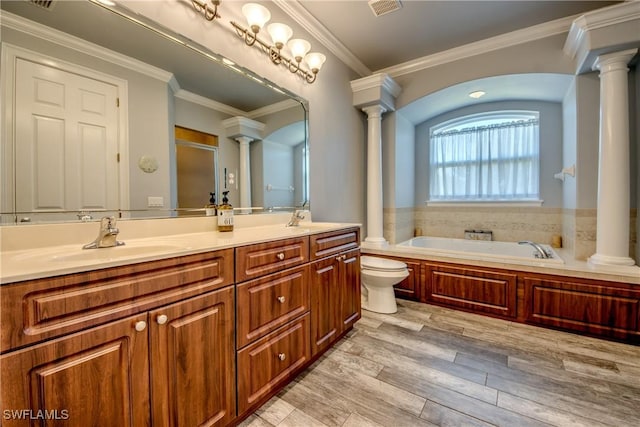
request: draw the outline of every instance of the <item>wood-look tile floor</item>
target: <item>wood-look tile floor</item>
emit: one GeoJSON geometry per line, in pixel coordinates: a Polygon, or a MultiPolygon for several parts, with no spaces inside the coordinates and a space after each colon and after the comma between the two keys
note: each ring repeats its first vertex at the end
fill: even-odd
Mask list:
{"type": "Polygon", "coordinates": [[[395,315],[384,315],[363,311],[363,317],[351,332],[293,382],[243,422],[243,426],[259,427],[356,426],[522,426],[640,426],[640,347],[607,341],[505,321],[398,299],[399,309],[395,315]]]}

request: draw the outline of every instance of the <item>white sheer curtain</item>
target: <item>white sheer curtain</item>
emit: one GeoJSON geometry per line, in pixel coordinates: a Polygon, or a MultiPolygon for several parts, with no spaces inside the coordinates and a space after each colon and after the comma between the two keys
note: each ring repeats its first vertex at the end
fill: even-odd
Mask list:
{"type": "Polygon", "coordinates": [[[539,123],[537,119],[482,126],[431,134],[430,140],[430,201],[530,200],[539,200],[539,123]]]}

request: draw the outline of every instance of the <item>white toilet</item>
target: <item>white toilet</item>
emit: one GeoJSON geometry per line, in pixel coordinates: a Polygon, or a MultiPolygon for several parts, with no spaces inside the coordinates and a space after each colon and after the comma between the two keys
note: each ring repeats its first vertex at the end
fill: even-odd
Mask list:
{"type": "Polygon", "coordinates": [[[397,308],[393,286],[409,276],[406,264],[398,261],[375,257],[367,256],[361,256],[362,308],[369,311],[388,314],[397,312],[397,308]]]}

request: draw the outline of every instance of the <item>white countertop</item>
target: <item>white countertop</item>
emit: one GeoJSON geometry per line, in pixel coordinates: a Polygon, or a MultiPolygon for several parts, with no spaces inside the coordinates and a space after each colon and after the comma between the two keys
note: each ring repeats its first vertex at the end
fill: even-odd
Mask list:
{"type": "Polygon", "coordinates": [[[476,256],[468,256],[463,258],[456,256],[447,256],[436,254],[429,254],[416,248],[410,248],[393,245],[383,248],[368,247],[364,242],[361,248],[362,254],[396,256],[430,261],[451,263],[464,265],[484,267],[563,276],[619,282],[640,285],[640,266],[597,266],[584,261],[572,259],[568,252],[561,249],[554,249],[560,257],[564,260],[564,264],[557,264],[545,263],[543,259],[528,265],[516,262],[489,261],[476,256]]]}
{"type": "MultiPolygon", "coordinates": [[[[83,250],[82,245],[77,243],[8,250],[3,249],[0,255],[0,283],[4,284],[27,280],[61,275],[187,255],[251,244],[319,233],[356,226],[360,224],[302,222],[296,227],[288,227],[278,224],[236,228],[233,232],[210,231],[160,235],[156,237],[143,237],[127,239],[127,234],[121,231],[118,240],[124,241],[125,245],[111,248],[91,249],[83,250]]],[[[2,245],[11,248],[11,244],[2,245]]],[[[28,239],[28,235],[21,238],[28,239]]]]}

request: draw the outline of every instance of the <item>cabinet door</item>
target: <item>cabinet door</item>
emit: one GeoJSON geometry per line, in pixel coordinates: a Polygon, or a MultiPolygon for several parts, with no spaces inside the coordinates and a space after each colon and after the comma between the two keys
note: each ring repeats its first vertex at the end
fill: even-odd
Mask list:
{"type": "Polygon", "coordinates": [[[339,334],[351,328],[361,316],[361,291],[360,268],[360,251],[357,249],[345,253],[340,256],[340,271],[339,318],[339,334]]]}
{"type": "Polygon", "coordinates": [[[0,358],[2,391],[3,426],[35,426],[29,418],[39,416],[40,425],[58,425],[83,427],[89,425],[114,426],[150,426],[149,391],[148,339],[145,314],[124,319],[51,341],[5,354],[0,358]]]}
{"type": "Polygon", "coordinates": [[[406,264],[409,276],[399,283],[394,286],[395,296],[417,301],[420,300],[421,272],[421,262],[413,262],[404,258],[392,258],[406,264]]]}
{"type": "Polygon", "coordinates": [[[339,334],[338,325],[337,307],[339,299],[339,264],[335,257],[331,257],[315,262],[311,264],[311,352],[312,356],[327,349],[339,334]]]}
{"type": "Polygon", "coordinates": [[[228,425],[235,415],[234,291],[232,286],[196,297],[149,312],[152,380],[152,410],[153,424],[157,426],[171,426],[228,425]]]}

